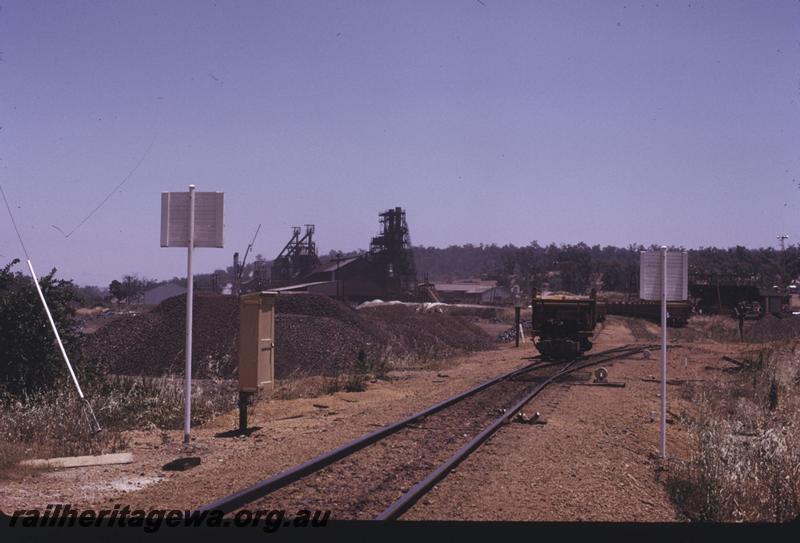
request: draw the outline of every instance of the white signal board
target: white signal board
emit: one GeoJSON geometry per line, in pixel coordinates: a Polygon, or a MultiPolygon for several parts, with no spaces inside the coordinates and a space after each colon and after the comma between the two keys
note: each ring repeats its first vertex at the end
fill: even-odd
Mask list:
{"type": "MultiPolygon", "coordinates": [[[[663,278],[662,251],[641,251],[640,256],[640,300],[661,300],[662,284],[663,278]]],[[[679,301],[688,299],[688,252],[666,252],[667,270],[666,297],[667,301],[679,301]]]]}
{"type": "MultiPolygon", "coordinates": [[[[223,247],[223,192],[195,192],[194,242],[193,247],[223,247]]],[[[161,247],[189,247],[189,205],[190,199],[189,192],[161,192],[161,247]]]]}

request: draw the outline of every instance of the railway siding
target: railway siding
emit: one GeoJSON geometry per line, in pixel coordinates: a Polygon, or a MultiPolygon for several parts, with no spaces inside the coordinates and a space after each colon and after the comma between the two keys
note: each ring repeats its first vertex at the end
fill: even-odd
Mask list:
{"type": "MultiPolygon", "coordinates": [[[[540,411],[547,425],[507,424],[401,518],[406,519],[667,520],[675,517],[667,498],[660,495],[648,444],[657,444],[657,425],[649,422],[649,411],[657,406],[657,384],[642,380],[658,375],[652,358],[608,365],[611,380],[626,382],[626,388],[580,387],[564,384],[549,388],[524,411],[540,411]]],[[[76,505],[102,508],[118,502],[143,507],[161,506],[193,509],[324,452],[520,365],[534,351],[529,343],[520,351],[506,345],[495,351],[461,357],[436,370],[396,372],[392,381],[372,383],[364,393],[343,393],[311,399],[264,401],[257,405],[252,424],[262,427],[248,438],[221,438],[217,435],[236,426],[236,413],[227,414],[197,429],[193,446],[204,463],[190,471],[166,473],[159,468],[181,454],[179,432],[140,433],[132,437],[131,449],[136,462],[129,466],[42,474],[32,485],[30,481],[12,482],[0,491],[3,508],[13,508],[15,495],[31,506],[67,500],[76,505]],[[116,483],[141,475],[154,481],[140,490],[116,483]],[[55,497],[52,488],[62,489],[55,497]]],[[[398,450],[409,451],[408,483],[437,464],[441,457],[433,458],[418,471],[412,456],[426,433],[423,422],[407,433],[408,442],[395,444],[398,450]]],[[[622,319],[610,318],[594,349],[609,349],[634,339],[622,319]]],[[[372,502],[345,501],[330,493],[320,501],[321,508],[353,507],[359,518],[370,518],[377,508],[372,502]]],[[[703,376],[684,374],[704,365],[679,361],[674,378],[703,376]]],[[[368,470],[351,469],[354,486],[371,478],[368,470]]],[[[312,481],[321,490],[334,475],[322,475],[312,481]]],[[[305,495],[288,496],[311,507],[305,495]]],[[[392,453],[385,445],[375,458],[392,453]]],[[[390,492],[378,483],[377,492],[390,492]]],[[[680,432],[672,444],[680,446],[680,432]]]]}

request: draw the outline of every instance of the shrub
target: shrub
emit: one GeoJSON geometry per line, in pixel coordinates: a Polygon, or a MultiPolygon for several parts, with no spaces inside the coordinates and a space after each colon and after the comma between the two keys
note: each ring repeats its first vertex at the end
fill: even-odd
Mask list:
{"type": "MultiPolygon", "coordinates": [[[[181,429],[183,422],[183,384],[180,379],[168,378],[123,377],[111,377],[94,385],[88,393],[95,413],[103,430],[93,435],[85,417],[84,405],[73,391],[65,388],[44,391],[20,398],[9,395],[0,398],[0,469],[23,458],[95,454],[114,452],[128,447],[123,431],[134,428],[147,429],[181,429]]],[[[235,407],[237,396],[235,382],[195,382],[192,394],[192,425],[198,425],[235,407]]]]}
{"type": "Polygon", "coordinates": [[[700,413],[692,429],[694,448],[689,461],[675,463],[667,478],[667,488],[680,511],[689,519],[707,521],[787,521],[800,517],[800,423],[800,403],[793,392],[800,377],[800,361],[792,348],[765,348],[743,355],[747,369],[732,377],[732,383],[716,383],[705,388],[699,397],[700,413]]]}
{"type": "MultiPolygon", "coordinates": [[[[11,268],[18,263],[19,259],[15,259],[0,271],[0,372],[0,389],[15,397],[22,397],[66,384],[69,377],[49,323],[32,280],[19,272],[12,272],[11,268]]],[[[54,268],[49,274],[40,278],[40,285],[66,350],[79,379],[94,377],[96,372],[89,371],[82,363],[80,356],[80,336],[70,303],[76,302],[75,287],[71,281],[56,279],[54,268]]]]}

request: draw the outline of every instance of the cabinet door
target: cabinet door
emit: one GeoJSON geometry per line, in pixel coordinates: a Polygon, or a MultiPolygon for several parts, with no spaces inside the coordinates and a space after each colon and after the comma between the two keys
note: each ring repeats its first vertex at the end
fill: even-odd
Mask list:
{"type": "Polygon", "coordinates": [[[274,381],[275,327],[274,320],[274,297],[262,297],[261,302],[261,312],[259,322],[259,374],[258,379],[259,383],[259,387],[264,387],[272,389],[274,381]]]}

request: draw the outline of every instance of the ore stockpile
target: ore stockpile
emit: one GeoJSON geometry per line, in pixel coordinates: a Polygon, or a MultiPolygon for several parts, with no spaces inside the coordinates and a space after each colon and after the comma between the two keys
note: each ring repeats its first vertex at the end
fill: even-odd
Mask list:
{"type": "MultiPolygon", "coordinates": [[[[346,371],[355,364],[360,350],[364,350],[369,361],[379,361],[383,356],[390,360],[421,361],[472,351],[494,348],[492,339],[467,318],[445,313],[423,313],[407,306],[388,306],[356,310],[340,302],[321,295],[279,295],[276,306],[276,377],[280,379],[292,376],[333,375],[346,371]]],[[[123,315],[85,338],[83,350],[86,358],[103,364],[109,373],[157,376],[183,373],[184,360],[186,296],[179,296],[164,301],[148,313],[123,315]]],[[[195,295],[193,311],[193,376],[197,378],[235,378],[237,374],[239,315],[238,301],[235,297],[215,295],[195,295]]]]}

